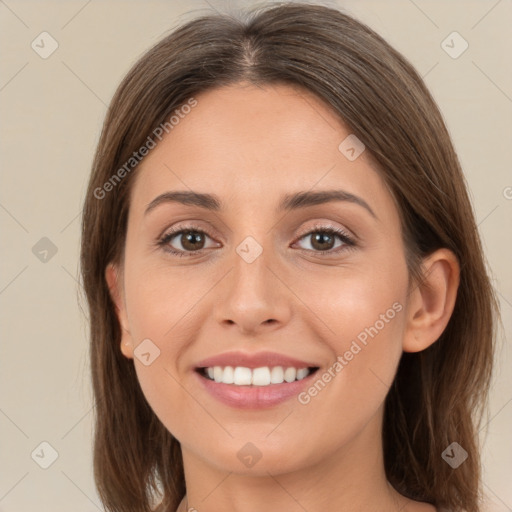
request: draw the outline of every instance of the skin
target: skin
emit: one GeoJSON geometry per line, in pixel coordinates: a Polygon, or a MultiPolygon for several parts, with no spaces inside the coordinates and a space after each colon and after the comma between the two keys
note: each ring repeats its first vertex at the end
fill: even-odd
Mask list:
{"type": "MultiPolygon", "coordinates": [[[[285,85],[258,87],[244,83],[211,90],[196,97],[198,104],[142,162],[132,189],[123,267],[109,265],[105,273],[123,331],[120,349],[127,358],[133,358],[140,385],[151,407],[169,431],[181,442],[189,507],[201,512],[226,511],[248,512],[345,510],[356,511],[435,511],[433,506],[402,497],[388,484],[384,470],[381,436],[384,401],[403,351],[421,351],[436,341],[446,326],[453,310],[459,278],[459,266],[452,252],[442,248],[423,261],[429,276],[423,285],[410,288],[398,210],[367,150],[351,162],[337,148],[350,132],[328,107],[308,92],[285,85]],[[199,360],[231,350],[251,352],[269,350],[320,363],[319,376],[348,350],[352,341],[397,302],[404,307],[306,406],[294,398],[272,408],[246,411],[224,405],[203,390],[193,370],[199,360]],[[377,218],[358,204],[337,201],[279,214],[274,211],[282,195],[296,191],[342,189],[365,199],[377,218]],[[186,257],[171,256],[155,243],[171,227],[186,226],[190,219],[206,232],[203,254],[186,257]],[[214,213],[195,206],[164,202],[145,216],[145,209],[157,195],[176,189],[218,194],[225,208],[214,213]],[[340,227],[358,239],[357,246],[334,253],[342,242],[337,239],[330,256],[320,256],[311,235],[299,238],[315,226],[340,227]],[[249,265],[235,250],[248,235],[261,245],[263,253],[249,265]],[[160,349],[160,355],[147,367],[132,352],[147,337],[160,349]],[[249,441],[263,454],[251,469],[242,464],[236,454],[249,441]]],[[[172,240],[172,248],[185,250],[186,242],[180,234],[172,240]]]]}

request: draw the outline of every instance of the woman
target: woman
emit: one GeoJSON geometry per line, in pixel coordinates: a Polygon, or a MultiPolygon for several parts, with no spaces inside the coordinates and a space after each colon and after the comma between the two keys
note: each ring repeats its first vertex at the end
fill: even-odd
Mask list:
{"type": "Polygon", "coordinates": [[[92,379],[97,402],[94,454],[95,479],[102,502],[110,511],[241,511],[280,510],[479,511],[482,485],[477,430],[489,388],[497,309],[460,164],[436,104],[411,64],[372,30],[347,15],[327,7],[292,3],[262,8],[244,21],[221,15],[204,16],[183,25],[147,52],[130,70],[112,100],[97,150],[84,208],[81,265],[90,313],[92,379]]]}

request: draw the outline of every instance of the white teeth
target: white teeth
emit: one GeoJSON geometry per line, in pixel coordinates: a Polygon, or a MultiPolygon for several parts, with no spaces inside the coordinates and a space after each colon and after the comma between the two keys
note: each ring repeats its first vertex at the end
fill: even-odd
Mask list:
{"type": "Polygon", "coordinates": [[[246,367],[234,367],[228,366],[226,367],[217,366],[206,368],[206,375],[212,380],[219,383],[230,384],[241,386],[246,386],[250,385],[257,386],[267,386],[271,384],[281,384],[285,382],[289,383],[306,378],[310,373],[309,368],[298,368],[290,367],[284,368],[280,366],[269,368],[268,366],[251,369],[246,367]]]}
{"type": "Polygon", "coordinates": [[[252,384],[258,386],[266,386],[270,384],[271,380],[270,375],[270,371],[268,367],[263,367],[261,368],[257,368],[252,371],[252,384]]]}
{"type": "Polygon", "coordinates": [[[252,380],[252,372],[250,368],[242,367],[236,367],[234,370],[234,385],[250,385],[252,380]]]}
{"type": "Polygon", "coordinates": [[[297,371],[295,368],[291,367],[288,368],[287,367],[284,373],[284,380],[289,383],[294,381],[296,378],[297,371]]]}
{"type": "Polygon", "coordinates": [[[309,374],[309,370],[307,368],[304,368],[297,370],[297,374],[296,376],[297,380],[301,380],[305,378],[309,374]]]}
{"type": "Polygon", "coordinates": [[[227,366],[229,367],[224,368],[222,382],[226,384],[233,384],[234,382],[234,370],[231,366],[227,366]]]}
{"type": "Polygon", "coordinates": [[[217,382],[222,382],[223,376],[223,369],[220,367],[219,366],[215,366],[214,369],[214,380],[217,382]]]}
{"type": "Polygon", "coordinates": [[[276,384],[282,383],[284,380],[284,372],[283,367],[279,366],[277,366],[272,368],[271,373],[271,383],[276,384]]]}

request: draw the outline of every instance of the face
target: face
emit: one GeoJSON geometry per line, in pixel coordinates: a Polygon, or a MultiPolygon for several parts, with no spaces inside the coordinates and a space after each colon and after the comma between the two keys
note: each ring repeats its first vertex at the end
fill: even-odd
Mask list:
{"type": "Polygon", "coordinates": [[[158,418],[181,443],[184,457],[227,471],[276,474],[308,467],[363,446],[375,447],[380,438],[383,403],[403,349],[408,295],[408,274],[398,212],[391,196],[366,150],[354,159],[360,148],[350,139],[338,148],[351,133],[333,112],[312,94],[280,84],[263,88],[239,83],[197,95],[197,104],[149,154],[140,165],[132,189],[123,268],[107,274],[109,284],[119,289],[119,318],[123,328],[122,352],[133,360],[142,390],[158,418]],[[169,194],[179,192],[213,195],[215,200],[181,202],[169,194]],[[339,195],[328,200],[312,194],[333,190],[339,195]],[[304,194],[301,200],[293,200],[294,194],[304,194]]]}

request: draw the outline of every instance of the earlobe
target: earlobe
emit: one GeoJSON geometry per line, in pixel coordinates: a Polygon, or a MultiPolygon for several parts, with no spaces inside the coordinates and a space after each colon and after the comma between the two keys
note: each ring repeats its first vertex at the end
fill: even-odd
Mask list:
{"type": "Polygon", "coordinates": [[[406,327],[404,335],[403,348],[404,352],[418,352],[427,348],[437,340],[445,329],[452,314],[455,304],[460,277],[460,267],[456,257],[450,250],[444,248],[436,251],[426,258],[423,263],[423,278],[420,283],[416,284],[409,297],[407,311],[406,327]]]}
{"type": "Polygon", "coordinates": [[[133,360],[133,345],[131,336],[129,331],[125,305],[122,296],[120,278],[118,268],[110,262],[105,269],[105,277],[111,298],[114,304],[121,331],[121,340],[120,349],[124,356],[133,360]]]}
{"type": "Polygon", "coordinates": [[[124,333],[121,340],[121,351],[125,357],[129,359],[133,359],[134,355],[133,354],[133,346],[131,342],[132,341],[128,341],[124,340],[124,333]]]}

